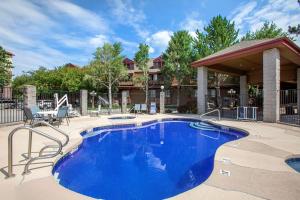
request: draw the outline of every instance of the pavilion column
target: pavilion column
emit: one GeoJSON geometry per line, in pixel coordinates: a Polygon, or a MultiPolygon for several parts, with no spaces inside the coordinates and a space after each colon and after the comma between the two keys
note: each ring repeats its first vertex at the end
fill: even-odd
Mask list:
{"type": "Polygon", "coordinates": [[[201,114],[205,113],[206,109],[206,104],[207,86],[207,80],[208,78],[207,67],[203,67],[198,67],[197,76],[197,105],[198,113],[201,114]]]}
{"type": "Polygon", "coordinates": [[[276,48],[272,48],[274,49],[265,50],[263,53],[263,121],[268,122],[275,122],[279,121],[279,117],[280,97],[280,53],[278,49],[276,48]]]}
{"type": "Polygon", "coordinates": [[[300,68],[297,68],[297,106],[298,104],[297,114],[300,114],[300,68]]]}
{"type": "Polygon", "coordinates": [[[247,77],[246,75],[242,75],[244,76],[240,76],[240,106],[247,106],[248,104],[248,92],[247,77]]]}

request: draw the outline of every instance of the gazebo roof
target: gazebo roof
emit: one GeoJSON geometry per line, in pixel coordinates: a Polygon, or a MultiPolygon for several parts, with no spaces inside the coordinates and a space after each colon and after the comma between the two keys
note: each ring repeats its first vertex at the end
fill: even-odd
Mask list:
{"type": "Polygon", "coordinates": [[[207,66],[211,65],[228,60],[261,52],[267,49],[276,48],[283,49],[286,51],[290,51],[293,55],[294,53],[294,59],[296,55],[295,63],[300,64],[300,48],[296,44],[286,37],[281,37],[279,38],[269,39],[255,40],[247,41],[243,41],[215,53],[192,63],[192,66],[195,67],[207,66]]]}

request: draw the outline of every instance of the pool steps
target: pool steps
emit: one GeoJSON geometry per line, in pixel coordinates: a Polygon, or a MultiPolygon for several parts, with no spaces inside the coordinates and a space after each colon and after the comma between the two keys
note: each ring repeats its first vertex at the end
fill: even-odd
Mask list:
{"type": "Polygon", "coordinates": [[[190,127],[200,130],[209,131],[217,131],[218,129],[207,123],[203,122],[192,122],[188,125],[190,125],[190,127]]]}

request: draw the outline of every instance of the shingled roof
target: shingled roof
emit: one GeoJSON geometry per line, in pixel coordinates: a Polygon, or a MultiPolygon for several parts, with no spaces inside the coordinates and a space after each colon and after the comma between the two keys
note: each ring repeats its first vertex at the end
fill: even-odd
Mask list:
{"type": "Polygon", "coordinates": [[[300,53],[300,49],[296,44],[286,37],[282,37],[278,38],[268,39],[257,40],[243,41],[239,43],[233,45],[229,47],[210,55],[192,63],[192,66],[196,67],[210,63],[213,60],[218,60],[222,58],[233,56],[235,54],[247,54],[248,52],[257,50],[258,51],[263,49],[272,48],[273,48],[279,45],[284,45],[300,53]]]}

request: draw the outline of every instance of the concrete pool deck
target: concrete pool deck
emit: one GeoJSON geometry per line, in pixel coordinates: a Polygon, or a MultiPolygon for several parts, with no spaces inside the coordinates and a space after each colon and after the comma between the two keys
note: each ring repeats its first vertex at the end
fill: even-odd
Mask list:
{"type": "MultiPolygon", "coordinates": [[[[249,132],[249,136],[236,141],[229,142],[218,148],[215,158],[215,167],[210,177],[202,184],[188,191],[170,199],[209,200],[216,199],[235,199],[239,200],[248,199],[258,199],[293,200],[300,199],[300,174],[295,171],[284,162],[287,157],[300,154],[300,128],[277,124],[258,122],[245,122],[221,120],[216,123],[243,129],[249,132]]],[[[0,172],[0,199],[11,200],[48,200],[75,199],[73,200],[92,199],[66,189],[57,183],[51,173],[52,165],[58,158],[41,160],[29,167],[33,171],[26,176],[21,175],[24,167],[24,158],[20,155],[27,152],[28,135],[27,131],[23,131],[25,134],[17,133],[14,138],[14,150],[13,154],[14,162],[14,172],[17,176],[6,180],[4,174],[0,172]]],[[[63,125],[59,128],[67,132],[70,137],[70,142],[64,149],[64,153],[70,150],[81,142],[82,139],[79,133],[84,130],[97,126],[130,123],[139,123],[161,118],[188,117],[200,117],[196,115],[158,115],[138,115],[136,119],[118,120],[108,120],[108,116],[72,118],[70,126],[63,125]]],[[[0,127],[0,168],[7,167],[7,137],[10,131],[19,125],[0,127]]],[[[34,135],[33,140],[33,152],[37,152],[43,145],[52,143],[41,137],[34,135]]],[[[40,130],[49,130],[49,128],[43,127],[39,127],[40,130]]]]}

